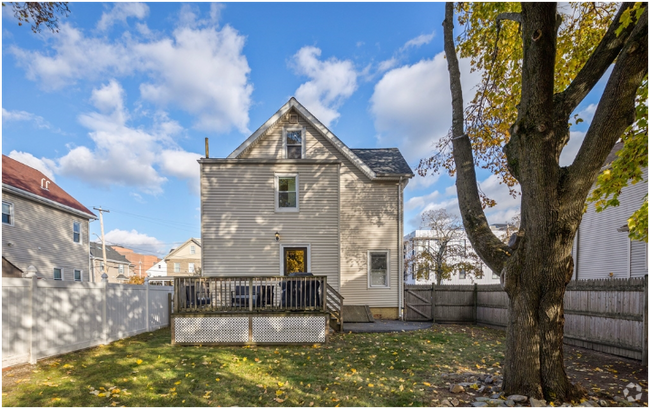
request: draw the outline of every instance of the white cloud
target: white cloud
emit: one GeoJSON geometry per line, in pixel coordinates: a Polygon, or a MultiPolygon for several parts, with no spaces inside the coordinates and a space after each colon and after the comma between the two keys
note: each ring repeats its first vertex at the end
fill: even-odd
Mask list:
{"type": "Polygon", "coordinates": [[[382,73],[389,70],[393,68],[398,64],[398,60],[396,57],[392,57],[391,59],[380,62],[378,65],[377,72],[382,73]]]}
{"type": "Polygon", "coordinates": [[[410,198],[404,205],[405,210],[408,211],[419,208],[423,208],[431,204],[435,200],[439,197],[439,193],[437,190],[423,196],[418,196],[410,198]]]}
{"type": "MultiPolygon", "coordinates": [[[[233,128],[248,134],[249,111],[253,87],[249,82],[250,67],[243,53],[245,37],[229,26],[218,29],[213,20],[219,18],[220,7],[211,6],[210,19],[197,21],[189,5],[179,15],[180,22],[172,34],[149,41],[127,35],[114,40],[103,37],[86,36],[82,31],[67,24],[61,24],[59,33],[48,37],[52,44],[52,51],[31,51],[15,47],[9,49],[15,55],[19,65],[24,67],[28,78],[38,82],[46,90],[57,90],[85,79],[95,80],[110,77],[117,78],[135,73],[143,73],[146,78],[140,87],[142,98],[162,107],[169,105],[178,107],[196,117],[195,126],[199,129],[226,133],[233,128]]],[[[140,25],[137,31],[147,38],[152,35],[148,27],[140,25]]]]}
{"type": "Polygon", "coordinates": [[[24,164],[33,168],[41,172],[46,176],[53,181],[55,181],[54,172],[56,168],[56,164],[52,160],[45,158],[37,158],[30,153],[13,150],[7,155],[13,159],[24,164]]]}
{"type": "Polygon", "coordinates": [[[125,24],[128,17],[134,17],[138,19],[143,19],[148,15],[149,9],[145,3],[116,3],[110,11],[102,13],[102,15],[97,25],[97,30],[104,31],[110,28],[114,24],[119,21],[125,24]]]}
{"type": "Polygon", "coordinates": [[[571,131],[569,141],[562,151],[560,155],[559,162],[560,166],[568,166],[572,164],[581,146],[585,136],[585,132],[571,131]]]}
{"type": "Polygon", "coordinates": [[[577,114],[579,118],[581,118],[584,122],[589,123],[592,121],[594,115],[598,105],[596,104],[590,104],[582,110],[577,114]]]}
{"type": "Polygon", "coordinates": [[[420,189],[424,189],[428,188],[438,181],[442,173],[432,173],[430,172],[424,177],[421,176],[416,172],[414,177],[410,180],[405,190],[408,191],[412,191],[420,189]]]}
{"type": "Polygon", "coordinates": [[[54,130],[49,122],[42,117],[32,113],[25,111],[13,110],[15,111],[9,111],[3,108],[2,109],[2,121],[3,123],[7,122],[18,121],[32,122],[37,128],[44,129],[48,129],[60,133],[60,130],[54,130]]]}
{"type": "MultiPolygon", "coordinates": [[[[376,85],[371,101],[370,109],[375,118],[374,122],[380,146],[398,146],[409,163],[416,163],[419,159],[432,155],[434,143],[446,135],[451,125],[451,99],[447,64],[443,53],[439,53],[431,60],[422,60],[416,64],[399,67],[388,71],[376,85]]],[[[470,65],[468,60],[461,58],[460,63],[464,93],[464,100],[468,101],[475,91],[474,87],[480,81],[480,72],[470,73],[470,65]]]]}
{"type": "Polygon", "coordinates": [[[174,40],[167,38],[154,42],[137,44],[132,48],[140,58],[141,68],[150,74],[151,81],[141,84],[140,89],[143,98],[159,105],[175,105],[197,117],[196,126],[201,129],[227,133],[233,126],[243,133],[248,133],[247,125],[249,120],[248,111],[251,104],[252,85],[248,83],[249,68],[246,57],[242,53],[245,39],[232,28],[228,26],[219,31],[213,28],[197,29],[182,27],[174,31],[174,40]]]}
{"type": "Polygon", "coordinates": [[[409,48],[414,47],[419,47],[426,44],[429,44],[434,37],[435,33],[436,32],[433,32],[429,34],[423,34],[408,41],[405,44],[399,51],[403,51],[409,48]]]}
{"type": "MultiPolygon", "coordinates": [[[[479,183],[480,189],[490,198],[496,201],[496,206],[484,210],[489,223],[503,223],[511,219],[520,212],[521,196],[513,197],[509,194],[509,189],[505,184],[501,183],[498,176],[493,174],[479,183]]],[[[515,186],[515,191],[520,192],[519,186],[515,186]]]]}
{"type": "Polygon", "coordinates": [[[200,191],[200,168],[197,160],[202,157],[200,154],[179,150],[163,150],[160,155],[160,162],[161,170],[165,173],[176,177],[180,179],[186,179],[188,183],[188,186],[194,194],[199,195],[200,191]]]}
{"type": "Polygon", "coordinates": [[[118,245],[133,249],[141,253],[147,253],[163,255],[166,254],[166,249],[164,243],[153,237],[143,233],[138,233],[138,231],[134,229],[130,231],[117,229],[114,229],[105,234],[105,240],[107,244],[114,245],[118,245]]]}
{"type": "Polygon", "coordinates": [[[198,165],[195,161],[199,155],[181,150],[173,141],[173,136],[183,130],[175,121],[170,121],[165,113],[158,113],[154,118],[154,124],[150,130],[132,128],[127,124],[130,116],[124,105],[125,92],[117,81],[111,79],[109,83],[93,91],[90,100],[98,111],[79,115],[79,122],[90,130],[89,135],[94,144],[92,148],[85,146],[74,147],[65,155],[57,160],[59,165],[56,173],[80,179],[94,186],[105,186],[118,185],[134,187],[145,193],[158,194],[162,192],[162,186],[168,179],[162,174],[189,180],[191,192],[198,194],[198,165]],[[193,158],[197,171],[193,173],[183,169],[193,158]]]}
{"type": "Polygon", "coordinates": [[[301,102],[304,106],[324,124],[328,126],[340,116],[337,110],[345,100],[351,96],[357,88],[357,74],[351,61],[347,60],[341,61],[333,57],[325,61],[318,60],[322,50],[311,46],[304,46],[293,57],[293,64],[297,73],[309,77],[309,81],[300,85],[295,94],[297,100],[301,102]]]}

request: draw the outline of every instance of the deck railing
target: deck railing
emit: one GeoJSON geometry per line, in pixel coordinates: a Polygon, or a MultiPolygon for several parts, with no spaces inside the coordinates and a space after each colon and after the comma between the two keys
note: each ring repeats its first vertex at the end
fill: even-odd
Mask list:
{"type": "Polygon", "coordinates": [[[277,276],[267,276],[265,277],[176,277],[174,283],[175,287],[174,313],[181,313],[195,312],[200,313],[227,313],[252,311],[267,312],[316,311],[328,312],[328,288],[326,276],[303,276],[299,277],[277,276]]]}

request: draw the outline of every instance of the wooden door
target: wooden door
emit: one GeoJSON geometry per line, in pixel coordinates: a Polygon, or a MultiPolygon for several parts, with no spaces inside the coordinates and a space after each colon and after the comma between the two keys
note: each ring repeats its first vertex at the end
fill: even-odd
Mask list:
{"type": "Polygon", "coordinates": [[[410,321],[431,321],[433,317],[432,314],[432,294],[433,294],[431,285],[405,285],[404,292],[405,320],[410,321]]]}

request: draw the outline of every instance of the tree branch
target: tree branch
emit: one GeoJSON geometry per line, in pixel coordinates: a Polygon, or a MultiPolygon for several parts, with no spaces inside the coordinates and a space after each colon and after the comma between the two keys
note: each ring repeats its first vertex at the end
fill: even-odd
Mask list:
{"type": "Polygon", "coordinates": [[[556,105],[555,110],[555,116],[558,118],[568,118],[568,117],[593,88],[617,57],[635,26],[631,24],[627,27],[617,36],[616,31],[621,15],[628,9],[634,6],[634,3],[623,3],[606,33],[588,60],[567,89],[555,96],[556,105]]]}
{"type": "Polygon", "coordinates": [[[638,88],[648,71],[648,17],[646,8],[630,34],[618,58],[604,91],[584,140],[572,165],[565,169],[565,177],[561,180],[559,188],[563,198],[569,200],[573,197],[585,198],[596,178],[608,154],[627,127],[632,124],[635,118],[635,101],[638,88]]]}
{"type": "Polygon", "coordinates": [[[453,34],[453,3],[447,2],[445,12],[445,19],[443,23],[444,33],[444,47],[449,69],[453,116],[452,121],[452,137],[453,153],[457,174],[456,183],[460,209],[466,232],[475,250],[479,255],[493,271],[500,272],[510,254],[510,249],[498,239],[490,229],[481,205],[478,189],[471,144],[468,136],[464,134],[464,117],[459,65],[454,45],[453,34]]]}

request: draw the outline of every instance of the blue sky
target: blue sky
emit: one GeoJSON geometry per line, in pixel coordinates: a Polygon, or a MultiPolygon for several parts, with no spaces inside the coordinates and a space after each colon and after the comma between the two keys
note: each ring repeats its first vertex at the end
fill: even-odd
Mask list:
{"type": "MultiPolygon", "coordinates": [[[[6,6],[3,10],[2,29],[3,52],[2,67],[2,153],[43,171],[88,208],[101,206],[112,211],[104,217],[107,242],[161,255],[191,237],[200,237],[197,158],[204,155],[204,137],[210,137],[210,157],[226,157],[293,95],[351,148],[399,147],[412,168],[432,151],[432,144],[448,132],[451,115],[448,75],[442,52],[443,3],[69,3],[71,14],[60,22],[60,33],[33,34],[28,26],[19,27],[6,6]]],[[[454,180],[445,174],[423,177],[415,176],[405,191],[405,233],[417,228],[422,210],[444,207],[458,213],[454,180]]],[[[495,176],[479,170],[480,188],[499,203],[486,213],[492,223],[508,220],[518,212],[519,201],[510,197],[495,176]]],[[[461,60],[466,101],[470,98],[479,74],[469,72],[469,62],[461,60]]],[[[572,160],[587,124],[581,124],[563,155],[563,162],[572,160]]],[[[578,109],[588,123],[595,106],[586,102],[578,109]]],[[[99,222],[92,222],[91,233],[100,234],[99,222]]]]}

